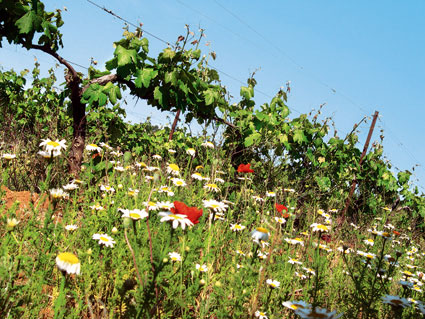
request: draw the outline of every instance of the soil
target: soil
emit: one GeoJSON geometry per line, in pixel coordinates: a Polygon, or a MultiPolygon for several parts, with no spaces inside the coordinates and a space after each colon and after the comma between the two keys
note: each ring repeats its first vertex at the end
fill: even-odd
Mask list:
{"type": "Polygon", "coordinates": [[[32,193],[28,191],[12,191],[5,186],[1,186],[1,190],[0,194],[4,194],[1,199],[0,206],[0,212],[2,211],[5,213],[15,205],[16,205],[16,217],[20,220],[26,220],[31,216],[33,208],[39,206],[38,209],[44,211],[48,209],[49,203],[49,198],[45,195],[40,195],[36,193],[32,193]]]}

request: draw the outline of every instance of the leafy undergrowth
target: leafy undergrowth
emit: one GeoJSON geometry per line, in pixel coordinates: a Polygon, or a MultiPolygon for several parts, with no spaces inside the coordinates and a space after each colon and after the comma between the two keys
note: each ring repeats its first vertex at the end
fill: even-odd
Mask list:
{"type": "MultiPolygon", "coordinates": [[[[329,207],[315,203],[305,203],[297,191],[281,185],[266,190],[263,182],[268,176],[261,176],[261,162],[233,167],[214,144],[206,141],[196,149],[177,148],[163,150],[162,156],[152,154],[139,157],[129,152],[123,154],[105,144],[99,146],[91,144],[86,147],[86,160],[79,180],[73,180],[60,188],[52,188],[59,176],[53,176],[54,168],[62,163],[66,142],[45,140],[41,155],[45,156],[45,180],[40,182],[41,200],[26,203],[24,214],[20,205],[3,202],[1,207],[0,317],[13,318],[251,318],[417,318],[424,314],[423,273],[424,256],[419,239],[412,239],[412,232],[398,224],[401,213],[382,206],[379,216],[373,220],[358,220],[356,224],[342,218],[343,200],[333,199],[329,207]]],[[[2,155],[2,180],[6,181],[16,173],[19,157],[2,155]]],[[[6,198],[4,187],[0,198],[6,198]]]]}

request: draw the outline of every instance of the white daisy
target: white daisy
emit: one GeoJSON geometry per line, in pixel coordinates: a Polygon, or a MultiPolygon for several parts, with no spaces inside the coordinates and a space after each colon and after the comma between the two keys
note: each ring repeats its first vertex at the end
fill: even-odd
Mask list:
{"type": "Polygon", "coordinates": [[[113,246],[115,243],[114,239],[108,235],[106,234],[94,234],[92,237],[92,239],[97,240],[99,241],[99,245],[103,244],[104,245],[107,247],[113,247],[113,246]]]}

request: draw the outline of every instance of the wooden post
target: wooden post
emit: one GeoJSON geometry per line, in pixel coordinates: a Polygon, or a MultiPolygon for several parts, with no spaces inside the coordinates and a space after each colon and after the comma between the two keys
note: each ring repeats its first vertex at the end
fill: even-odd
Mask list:
{"type": "Polygon", "coordinates": [[[177,125],[177,121],[178,122],[181,110],[179,108],[176,113],[175,118],[173,122],[171,130],[169,136],[169,141],[171,141],[173,137],[173,135],[177,125]]]}
{"type": "MultiPolygon", "coordinates": [[[[371,125],[369,131],[360,159],[359,164],[361,170],[361,165],[366,154],[374,129],[379,112],[375,111],[371,125]]],[[[341,224],[345,219],[345,215],[351,202],[351,199],[356,187],[357,181],[356,177],[354,177],[351,187],[349,195],[347,199],[345,207],[342,213],[341,219],[339,224],[341,224]]]]}

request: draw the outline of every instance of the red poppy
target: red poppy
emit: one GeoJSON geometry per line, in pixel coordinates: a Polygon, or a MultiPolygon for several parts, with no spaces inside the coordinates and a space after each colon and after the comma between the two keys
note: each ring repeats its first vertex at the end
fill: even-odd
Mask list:
{"type": "Polygon", "coordinates": [[[99,156],[100,156],[100,153],[97,152],[92,155],[92,159],[94,159],[99,156]]]}
{"type": "Polygon", "coordinates": [[[283,214],[281,213],[283,218],[285,218],[285,219],[289,218],[290,215],[287,213],[283,214]]]}
{"type": "Polygon", "coordinates": [[[402,234],[400,232],[393,230],[393,234],[397,236],[400,236],[402,234]]]}
{"type": "Polygon", "coordinates": [[[240,164],[238,167],[237,172],[242,173],[252,173],[255,171],[249,167],[251,166],[250,165],[252,164],[240,164]]]}
{"type": "Polygon", "coordinates": [[[202,215],[203,213],[202,209],[198,209],[195,207],[188,207],[185,203],[177,201],[174,201],[174,207],[169,210],[174,214],[181,214],[187,216],[188,219],[194,224],[195,224],[199,223],[199,219],[202,215]]]}
{"type": "Polygon", "coordinates": [[[288,212],[288,208],[285,206],[281,204],[277,204],[276,202],[275,207],[276,208],[278,212],[282,214],[282,212],[284,209],[287,213],[288,212]]]}

